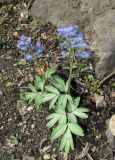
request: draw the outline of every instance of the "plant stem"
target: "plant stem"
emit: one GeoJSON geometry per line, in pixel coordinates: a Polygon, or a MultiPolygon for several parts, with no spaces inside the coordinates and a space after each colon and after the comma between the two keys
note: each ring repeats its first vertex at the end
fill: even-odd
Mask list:
{"type": "Polygon", "coordinates": [[[67,93],[70,94],[70,90],[72,77],[72,73],[74,61],[74,53],[72,53],[70,64],[70,71],[68,79],[69,83],[68,87],[69,85],[67,93]]]}

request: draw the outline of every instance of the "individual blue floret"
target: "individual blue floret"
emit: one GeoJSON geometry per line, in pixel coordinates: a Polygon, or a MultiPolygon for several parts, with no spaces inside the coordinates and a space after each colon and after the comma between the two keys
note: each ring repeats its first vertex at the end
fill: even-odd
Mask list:
{"type": "Polygon", "coordinates": [[[33,58],[31,54],[30,53],[26,53],[25,55],[25,59],[28,60],[32,60],[33,58]]]}
{"type": "Polygon", "coordinates": [[[68,37],[68,41],[72,44],[79,43],[77,42],[81,41],[85,40],[85,38],[82,32],[79,32],[75,37],[69,38],[68,37]]]}
{"type": "Polygon", "coordinates": [[[79,48],[80,49],[84,47],[89,46],[89,43],[85,41],[81,42],[83,43],[76,44],[72,44],[71,47],[71,48],[75,49],[79,48]]]}
{"type": "Polygon", "coordinates": [[[35,54],[38,55],[42,53],[43,51],[43,47],[40,41],[41,40],[38,40],[35,45],[34,47],[35,51],[35,54]]]}
{"type": "Polygon", "coordinates": [[[70,25],[68,26],[63,26],[58,28],[57,30],[59,35],[64,37],[73,36],[77,33],[78,29],[79,29],[77,25],[70,25]]]}
{"type": "Polygon", "coordinates": [[[68,56],[68,52],[64,50],[62,51],[61,52],[61,56],[64,58],[68,56]]]}
{"type": "Polygon", "coordinates": [[[25,37],[23,34],[18,41],[18,48],[23,51],[28,51],[26,50],[30,47],[32,47],[31,37],[25,37]]]}
{"type": "Polygon", "coordinates": [[[89,50],[85,51],[81,52],[82,53],[75,52],[75,56],[78,58],[84,59],[82,58],[88,58],[92,53],[93,55],[93,52],[89,50]]]}

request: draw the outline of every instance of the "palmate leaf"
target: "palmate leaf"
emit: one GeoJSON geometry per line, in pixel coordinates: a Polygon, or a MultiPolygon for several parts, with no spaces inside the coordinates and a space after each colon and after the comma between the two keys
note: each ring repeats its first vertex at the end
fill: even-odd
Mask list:
{"type": "Polygon", "coordinates": [[[23,95],[25,95],[25,99],[28,100],[29,100],[29,102],[33,101],[36,95],[36,93],[31,92],[27,92],[23,95]]]}
{"type": "Polygon", "coordinates": [[[80,97],[78,97],[74,99],[74,103],[76,106],[77,108],[80,102],[80,97]]]}
{"type": "Polygon", "coordinates": [[[53,129],[51,136],[51,140],[54,140],[58,138],[63,134],[64,134],[65,130],[66,132],[67,124],[61,124],[59,125],[53,129]]]}
{"type": "Polygon", "coordinates": [[[76,123],[69,123],[68,125],[71,132],[75,134],[76,135],[80,136],[84,136],[84,132],[82,128],[76,123]]]}
{"type": "Polygon", "coordinates": [[[40,89],[43,90],[45,84],[45,80],[38,76],[36,76],[35,81],[36,82],[34,82],[36,87],[38,88],[36,89],[40,89]]]}
{"type": "Polygon", "coordinates": [[[39,91],[36,95],[35,99],[35,103],[38,108],[42,103],[41,98],[42,100],[42,93],[40,92],[39,91]]]}
{"type": "Polygon", "coordinates": [[[51,67],[50,69],[49,67],[45,73],[45,78],[48,79],[46,78],[51,78],[51,75],[55,73],[56,72],[56,68],[55,67],[51,67]]]}
{"type": "Polygon", "coordinates": [[[66,82],[65,87],[65,92],[67,92],[69,88],[70,80],[69,78],[66,82]]]}
{"type": "Polygon", "coordinates": [[[32,92],[37,92],[36,88],[33,84],[29,83],[29,85],[28,85],[32,92]]]}
{"type": "Polygon", "coordinates": [[[53,80],[53,86],[54,86],[58,89],[63,92],[65,91],[65,84],[64,80],[60,77],[56,75],[54,75],[52,76],[53,80]]]}
{"type": "Polygon", "coordinates": [[[57,96],[53,98],[50,102],[49,107],[49,109],[55,108],[55,104],[59,97],[59,95],[57,95],[57,96]]]}
{"type": "Polygon", "coordinates": [[[68,154],[70,149],[73,150],[74,148],[73,138],[71,133],[69,129],[69,127],[62,138],[59,149],[62,150],[64,149],[65,153],[68,154]]]}
{"type": "Polygon", "coordinates": [[[67,106],[68,111],[71,112],[75,110],[76,108],[76,106],[72,103],[69,102],[67,106]]]}
{"type": "Polygon", "coordinates": [[[61,94],[58,99],[58,102],[56,107],[59,109],[64,110],[66,108],[67,102],[67,95],[65,94],[61,94]]]}
{"type": "Polygon", "coordinates": [[[29,103],[33,101],[35,101],[35,104],[38,106],[40,106],[41,102],[42,104],[41,100],[41,96],[42,96],[41,92],[35,92],[37,93],[31,92],[26,92],[25,95],[25,99],[29,101],[29,103]]]}
{"type": "Polygon", "coordinates": [[[54,87],[50,85],[46,85],[48,86],[45,86],[45,89],[49,92],[56,94],[60,94],[60,92],[58,91],[59,90],[54,87]]]}
{"type": "Polygon", "coordinates": [[[82,108],[78,108],[74,111],[72,113],[79,117],[83,119],[88,118],[88,115],[84,112],[88,112],[90,111],[86,108],[80,107],[82,108]]]}
{"type": "Polygon", "coordinates": [[[58,113],[53,113],[51,114],[45,119],[49,120],[49,121],[46,126],[50,128],[59,120],[60,116],[58,113]]]}
{"type": "Polygon", "coordinates": [[[58,95],[51,93],[44,93],[42,96],[42,103],[49,101],[58,95]]]}
{"type": "Polygon", "coordinates": [[[77,123],[77,120],[75,115],[71,113],[68,113],[67,116],[69,122],[72,123],[77,123]]]}
{"type": "Polygon", "coordinates": [[[62,124],[66,124],[67,120],[67,118],[66,113],[60,113],[59,125],[62,124]]]}

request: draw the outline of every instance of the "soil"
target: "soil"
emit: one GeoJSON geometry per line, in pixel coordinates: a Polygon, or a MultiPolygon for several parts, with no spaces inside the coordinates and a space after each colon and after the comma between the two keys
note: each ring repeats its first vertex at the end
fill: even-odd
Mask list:
{"type": "MultiPolygon", "coordinates": [[[[29,104],[22,100],[21,94],[27,90],[27,86],[29,82],[32,82],[36,74],[36,68],[39,67],[48,62],[49,66],[56,65],[58,68],[61,67],[61,73],[59,74],[65,75],[63,68],[68,64],[68,59],[63,59],[56,55],[59,49],[57,46],[58,45],[58,41],[55,37],[56,28],[49,23],[44,25],[40,24],[36,26],[35,24],[31,26],[32,18],[29,16],[20,16],[24,13],[28,14],[28,9],[32,5],[31,1],[16,2],[16,3],[6,1],[6,3],[0,3],[0,70],[0,137],[0,159],[3,160],[42,160],[46,159],[55,160],[63,160],[64,156],[62,152],[59,152],[58,147],[59,143],[58,141],[52,142],[50,140],[50,136],[51,130],[46,127],[46,119],[45,119],[49,112],[48,110],[48,106],[45,106],[41,109],[37,109],[33,104],[29,104]],[[44,45],[45,50],[42,56],[41,56],[34,61],[29,62],[24,59],[24,55],[17,49],[17,41],[22,34],[33,37],[34,39],[40,36],[44,45]],[[51,54],[49,54],[49,50],[51,54]]],[[[80,124],[84,127],[85,132],[85,136],[83,138],[75,137],[75,150],[69,155],[68,160],[74,160],[78,159],[83,160],[111,160],[112,154],[112,149],[111,144],[108,140],[106,136],[106,120],[111,117],[111,115],[115,113],[115,88],[111,84],[115,81],[113,77],[107,83],[102,85],[102,92],[101,92],[104,96],[107,103],[107,107],[97,107],[94,98],[94,92],[90,91],[87,93],[79,93],[83,99],[86,99],[82,103],[86,105],[90,109],[89,118],[85,121],[80,120],[80,124]]],[[[84,63],[84,65],[92,65],[92,59],[88,59],[79,63],[84,63]]],[[[95,74],[93,69],[93,75],[95,74]]],[[[85,73],[86,76],[89,73],[85,73]]],[[[79,90],[79,84],[77,89],[79,90]]]]}

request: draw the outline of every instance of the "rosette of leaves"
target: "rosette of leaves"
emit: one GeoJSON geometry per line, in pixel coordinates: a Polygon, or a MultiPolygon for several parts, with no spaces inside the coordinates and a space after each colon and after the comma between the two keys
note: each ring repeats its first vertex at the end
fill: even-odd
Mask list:
{"type": "Polygon", "coordinates": [[[83,130],[78,123],[77,117],[78,118],[88,118],[87,112],[90,111],[86,108],[80,107],[78,107],[80,102],[80,97],[74,98],[76,97],[72,97],[69,91],[70,89],[70,83],[69,78],[66,82],[59,76],[54,74],[56,69],[52,68],[48,68],[44,75],[36,77],[34,84],[29,84],[29,89],[30,87],[31,92],[27,92],[25,93],[25,97],[29,102],[29,103],[33,101],[36,105],[38,107],[47,102],[49,103],[49,109],[52,109],[53,113],[49,114],[47,118],[47,124],[46,126],[50,128],[54,128],[51,134],[51,140],[54,140],[60,137],[61,137],[60,147],[60,150],[64,150],[64,152],[68,154],[70,150],[73,150],[74,148],[73,134],[74,134],[78,136],[84,136],[84,132],[83,130]]]}

